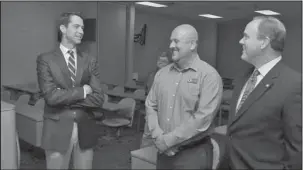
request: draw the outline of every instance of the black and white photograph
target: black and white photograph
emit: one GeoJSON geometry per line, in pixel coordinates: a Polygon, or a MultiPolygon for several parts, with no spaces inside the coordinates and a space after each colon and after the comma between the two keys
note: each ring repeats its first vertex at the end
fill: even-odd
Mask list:
{"type": "Polygon", "coordinates": [[[129,1],[85,1],[1,1],[1,169],[145,169],[174,169],[225,170],[262,169],[297,170],[302,169],[302,1],[129,1]]]}

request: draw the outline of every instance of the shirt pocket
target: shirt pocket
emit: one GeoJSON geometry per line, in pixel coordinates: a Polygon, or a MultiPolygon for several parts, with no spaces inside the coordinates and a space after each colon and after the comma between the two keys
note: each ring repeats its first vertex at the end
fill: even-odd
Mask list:
{"type": "Polygon", "coordinates": [[[194,83],[188,82],[187,85],[188,91],[190,95],[197,96],[199,95],[199,83],[197,82],[198,83],[194,83]]]}

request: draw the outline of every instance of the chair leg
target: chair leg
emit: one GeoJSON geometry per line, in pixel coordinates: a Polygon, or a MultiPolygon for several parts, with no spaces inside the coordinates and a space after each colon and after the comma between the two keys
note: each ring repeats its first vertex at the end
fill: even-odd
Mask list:
{"type": "Polygon", "coordinates": [[[218,123],[220,127],[222,123],[222,109],[220,109],[219,114],[219,122],[218,123]]]}
{"type": "Polygon", "coordinates": [[[140,130],[141,116],[140,112],[138,112],[138,119],[137,128],[137,132],[141,131],[140,130]]]}
{"type": "Polygon", "coordinates": [[[123,130],[119,127],[117,130],[116,134],[117,138],[120,138],[121,134],[121,130],[123,130]]]}

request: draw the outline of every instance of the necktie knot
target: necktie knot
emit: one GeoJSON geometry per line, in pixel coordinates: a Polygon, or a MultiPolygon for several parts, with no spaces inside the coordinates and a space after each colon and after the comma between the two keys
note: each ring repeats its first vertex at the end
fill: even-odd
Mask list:
{"type": "Polygon", "coordinates": [[[259,73],[258,69],[255,69],[252,75],[254,76],[252,77],[256,77],[260,75],[260,71],[259,73]]]}
{"type": "Polygon", "coordinates": [[[74,55],[74,53],[71,49],[70,51],[69,49],[68,54],[70,54],[73,59],[74,57],[73,53],[74,55]]]}

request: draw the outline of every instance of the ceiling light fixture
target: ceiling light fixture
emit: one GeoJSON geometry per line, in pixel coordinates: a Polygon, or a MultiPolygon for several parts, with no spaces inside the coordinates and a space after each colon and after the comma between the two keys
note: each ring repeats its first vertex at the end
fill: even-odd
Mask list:
{"type": "Polygon", "coordinates": [[[254,12],[259,13],[265,15],[280,15],[282,14],[269,10],[258,10],[254,12]]]}
{"type": "Polygon", "coordinates": [[[167,7],[167,5],[160,4],[146,1],[142,2],[136,2],[136,4],[148,6],[155,7],[167,7]]]}
{"type": "Polygon", "coordinates": [[[198,16],[209,18],[215,19],[222,18],[221,16],[218,16],[210,14],[201,14],[198,16]]]}

